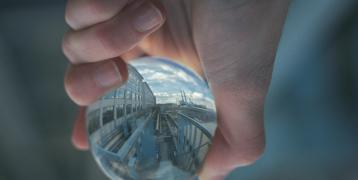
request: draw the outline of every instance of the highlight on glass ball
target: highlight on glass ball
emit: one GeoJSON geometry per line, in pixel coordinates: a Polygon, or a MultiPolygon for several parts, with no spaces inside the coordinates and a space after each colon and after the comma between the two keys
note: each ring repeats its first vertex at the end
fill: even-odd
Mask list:
{"type": "Polygon", "coordinates": [[[112,91],[87,108],[87,126],[90,145],[93,156],[100,167],[109,178],[114,179],[193,179],[202,165],[206,155],[212,143],[212,139],[216,126],[216,117],[215,102],[207,83],[198,75],[183,66],[162,58],[154,57],[146,57],[131,61],[128,67],[129,76],[127,82],[119,88],[112,91]]]}

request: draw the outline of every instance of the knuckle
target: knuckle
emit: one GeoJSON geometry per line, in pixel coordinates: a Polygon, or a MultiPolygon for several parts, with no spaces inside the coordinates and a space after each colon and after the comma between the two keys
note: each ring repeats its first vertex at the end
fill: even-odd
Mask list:
{"type": "Polygon", "coordinates": [[[80,92],[78,84],[81,82],[77,82],[75,77],[74,76],[73,70],[71,67],[67,72],[64,79],[64,87],[67,94],[72,101],[79,105],[83,106],[88,104],[89,103],[85,95],[86,94],[84,94],[80,92]]]}
{"type": "Polygon", "coordinates": [[[72,28],[76,29],[77,25],[75,24],[77,24],[75,18],[74,10],[73,10],[71,5],[70,2],[66,5],[65,16],[65,22],[72,28]]]}
{"type": "Polygon", "coordinates": [[[234,162],[235,165],[233,166],[246,166],[254,163],[263,155],[265,148],[265,143],[259,143],[256,142],[252,143],[248,143],[245,145],[243,145],[244,147],[233,149],[233,155],[232,157],[235,163],[234,162]]]}
{"type": "Polygon", "coordinates": [[[65,88],[66,92],[70,99],[78,105],[83,106],[88,105],[91,101],[87,100],[89,99],[87,98],[80,93],[76,90],[76,85],[74,84],[65,84],[65,88]]]}
{"type": "Polygon", "coordinates": [[[71,41],[69,37],[69,33],[67,32],[64,36],[62,42],[62,50],[63,54],[67,57],[70,62],[75,63],[74,59],[74,55],[72,49],[71,44],[70,40],[71,41]]]}
{"type": "Polygon", "coordinates": [[[125,43],[116,43],[118,42],[114,39],[118,38],[113,36],[109,29],[105,27],[100,27],[95,30],[94,37],[99,43],[102,47],[104,52],[106,52],[107,56],[112,57],[116,56],[125,48],[123,44],[125,43]]]}
{"type": "Polygon", "coordinates": [[[88,0],[84,3],[86,3],[84,6],[85,8],[89,14],[100,15],[106,13],[106,9],[103,2],[100,0],[88,0]]]}
{"type": "Polygon", "coordinates": [[[67,94],[70,98],[72,100],[77,104],[78,104],[77,102],[77,98],[75,97],[77,97],[74,85],[75,85],[72,80],[72,77],[71,79],[68,72],[65,77],[64,84],[65,90],[67,94]]]}
{"type": "Polygon", "coordinates": [[[100,17],[105,14],[107,13],[106,7],[105,7],[104,3],[100,0],[92,0],[82,1],[78,3],[73,2],[73,0],[67,3],[65,13],[65,20],[68,25],[72,28],[75,29],[79,29],[86,25],[88,20],[88,18],[100,17]]]}
{"type": "Polygon", "coordinates": [[[264,153],[265,147],[265,139],[264,130],[256,135],[248,137],[237,139],[231,139],[225,138],[226,140],[228,151],[228,156],[226,157],[230,157],[230,162],[228,166],[232,168],[233,168],[250,165],[257,161],[262,155],[264,153]]]}
{"type": "Polygon", "coordinates": [[[249,165],[254,163],[261,157],[263,153],[265,148],[263,144],[262,147],[258,147],[254,149],[250,149],[250,151],[246,151],[242,152],[242,156],[243,156],[242,160],[241,160],[243,165],[249,165]]]}
{"type": "Polygon", "coordinates": [[[71,27],[73,27],[74,24],[73,21],[71,14],[66,10],[65,15],[65,22],[71,27]]]}
{"type": "Polygon", "coordinates": [[[62,40],[62,49],[63,53],[67,56],[68,52],[69,54],[68,48],[69,50],[68,38],[66,34],[65,35],[62,40]]]}
{"type": "Polygon", "coordinates": [[[72,77],[71,68],[66,74],[64,80],[64,84],[65,90],[68,95],[72,100],[76,102],[77,93],[76,92],[75,87],[76,89],[74,79],[72,77]]]}

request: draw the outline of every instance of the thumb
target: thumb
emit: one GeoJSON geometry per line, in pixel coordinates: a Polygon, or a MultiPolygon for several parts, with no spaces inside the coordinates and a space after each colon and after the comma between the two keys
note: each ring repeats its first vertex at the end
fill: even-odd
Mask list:
{"type": "Polygon", "coordinates": [[[227,88],[213,87],[214,96],[216,97],[218,123],[218,127],[214,137],[212,146],[207,156],[200,174],[202,179],[221,179],[232,170],[237,167],[248,165],[256,161],[260,157],[264,150],[265,145],[265,141],[263,117],[263,113],[264,97],[267,93],[263,93],[260,98],[248,99],[242,94],[227,88]]]}

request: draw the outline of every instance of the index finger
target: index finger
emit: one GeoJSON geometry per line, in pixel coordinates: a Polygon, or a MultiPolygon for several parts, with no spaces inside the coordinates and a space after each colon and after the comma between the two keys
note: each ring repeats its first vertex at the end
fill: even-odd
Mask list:
{"type": "Polygon", "coordinates": [[[76,30],[91,26],[98,23],[103,22],[113,17],[118,13],[128,4],[133,0],[68,0],[66,7],[65,14],[65,19],[67,23],[71,28],[76,30]]]}

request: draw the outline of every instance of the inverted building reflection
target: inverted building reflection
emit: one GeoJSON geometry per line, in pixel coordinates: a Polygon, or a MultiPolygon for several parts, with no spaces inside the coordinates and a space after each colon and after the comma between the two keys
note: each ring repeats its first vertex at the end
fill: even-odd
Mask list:
{"type": "Polygon", "coordinates": [[[179,179],[188,178],[199,169],[212,142],[212,138],[216,125],[216,115],[213,109],[192,102],[183,90],[180,90],[179,102],[160,104],[156,104],[156,97],[148,84],[143,81],[143,77],[132,66],[128,66],[129,76],[127,84],[115,90],[108,94],[99,101],[89,107],[87,111],[89,137],[93,152],[97,160],[102,166],[102,167],[109,177],[122,177],[128,179],[179,179]]]}

